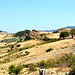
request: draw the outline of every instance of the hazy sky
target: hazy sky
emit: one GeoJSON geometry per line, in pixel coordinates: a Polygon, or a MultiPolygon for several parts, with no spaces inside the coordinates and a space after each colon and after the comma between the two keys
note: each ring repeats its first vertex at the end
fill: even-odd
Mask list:
{"type": "Polygon", "coordinates": [[[16,32],[22,30],[28,29],[33,30],[31,29],[44,30],[48,30],[57,29],[62,27],[71,26],[75,26],[75,0],[0,0],[0,30],[3,30],[11,33],[16,32]]]}

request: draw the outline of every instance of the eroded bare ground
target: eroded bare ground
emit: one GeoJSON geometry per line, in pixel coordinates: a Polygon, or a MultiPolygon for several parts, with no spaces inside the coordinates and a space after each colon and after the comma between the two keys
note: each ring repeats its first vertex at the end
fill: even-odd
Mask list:
{"type": "MultiPolygon", "coordinates": [[[[22,64],[35,63],[36,63],[42,60],[46,60],[51,58],[56,59],[66,54],[73,53],[71,52],[75,53],[75,40],[71,39],[65,39],[67,40],[63,40],[51,43],[44,44],[42,45],[36,46],[32,48],[27,49],[22,51],[19,51],[22,52],[24,55],[25,51],[29,51],[31,53],[29,55],[20,57],[16,59],[13,59],[9,62],[3,64],[2,62],[0,65],[0,69],[1,67],[0,71],[0,75],[8,75],[7,71],[9,66],[12,64],[17,65],[22,64]],[[49,48],[53,48],[53,50],[52,51],[47,53],[46,50],[49,48]],[[3,73],[4,72],[6,73],[3,73]]],[[[12,56],[17,54],[20,52],[17,52],[12,54],[10,55],[12,56]]],[[[0,60],[2,60],[7,57],[3,57],[5,58],[0,58],[0,60]]],[[[6,53],[7,52],[3,53],[5,56],[6,53]]],[[[23,42],[22,44],[25,46],[23,42]]],[[[34,75],[36,75],[35,73],[34,75]]]]}

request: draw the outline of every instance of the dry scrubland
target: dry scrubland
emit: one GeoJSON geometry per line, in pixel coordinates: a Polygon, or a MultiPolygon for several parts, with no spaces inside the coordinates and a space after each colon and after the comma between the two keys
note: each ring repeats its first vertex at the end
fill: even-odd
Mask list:
{"type": "MultiPolygon", "coordinates": [[[[34,63],[40,62],[42,60],[46,60],[51,58],[52,59],[56,59],[61,57],[65,55],[65,54],[74,53],[73,45],[74,47],[75,45],[75,40],[73,39],[64,39],[66,40],[62,40],[50,43],[43,43],[43,41],[35,40],[31,40],[23,42],[21,42],[17,44],[14,46],[17,46],[19,44],[20,46],[21,47],[17,47],[13,52],[9,52],[7,51],[11,48],[8,47],[4,48],[0,48],[0,58],[1,56],[0,61],[0,75],[9,75],[8,72],[8,70],[9,66],[13,64],[17,66],[17,65],[21,65],[25,64],[34,63]],[[24,49],[20,51],[18,51],[18,49],[23,48],[25,47],[29,47],[28,49],[24,49]],[[53,50],[49,52],[46,52],[47,48],[48,49],[50,48],[54,49],[53,50]],[[30,53],[29,55],[25,55],[25,51],[31,52],[30,53]]],[[[50,73],[48,72],[52,71],[52,73],[56,73],[56,72],[58,73],[67,72],[71,69],[69,68],[68,68],[64,66],[65,67],[53,68],[47,69],[47,74],[49,75],[50,73]]],[[[23,68],[23,69],[20,74],[21,75],[38,75],[38,71],[32,72],[28,74],[28,68],[23,68]]],[[[47,34],[47,37],[52,38],[59,38],[59,34],[61,33],[55,33],[53,34],[50,32],[51,33],[47,32],[49,33],[43,32],[39,32],[39,34],[47,34]]],[[[0,43],[0,47],[5,46],[6,43],[0,43]]],[[[5,38],[14,38],[10,35],[5,38]]],[[[4,35],[1,36],[0,34],[0,38],[1,38],[0,40],[3,39],[4,35]]],[[[10,43],[6,45],[14,44],[16,43],[10,43]]],[[[39,71],[39,68],[38,69],[39,71]]]]}
{"type": "MultiPolygon", "coordinates": [[[[65,48],[72,47],[74,44],[75,46],[75,40],[71,39],[66,39],[68,40],[63,40],[55,42],[45,44],[33,47],[34,48],[30,48],[22,51],[11,54],[11,56],[18,54],[21,52],[22,52],[23,55],[25,52],[25,51],[29,51],[31,53],[29,55],[20,57],[15,59],[12,58],[10,62],[2,63],[0,64],[0,68],[3,68],[5,73],[4,74],[6,75],[8,67],[12,64],[18,65],[19,64],[23,64],[34,63],[38,62],[42,60],[46,60],[50,58],[54,58],[52,59],[58,58],[66,54],[73,52],[72,48],[71,50],[61,49],[63,48],[67,47],[65,48]],[[45,51],[49,48],[53,48],[53,50],[52,51],[47,53],[45,51]]],[[[25,46],[25,44],[27,45],[28,43],[28,46],[30,42],[33,44],[32,45],[35,44],[36,46],[37,43],[41,43],[39,41],[35,40],[34,41],[33,40],[30,41],[26,42],[27,43],[23,42],[19,44],[23,45],[21,47],[25,46]],[[32,43],[32,42],[32,41],[34,42],[32,43]]],[[[8,48],[6,48],[4,49],[0,49],[0,52],[2,56],[5,55],[9,54],[7,52],[8,48]],[[4,50],[5,52],[2,51],[4,50]]],[[[1,61],[5,59],[6,58],[10,59],[10,57],[9,56],[5,56],[7,57],[0,58],[1,61]]],[[[3,71],[2,73],[3,70],[0,70],[1,72],[0,71],[1,74],[0,75],[2,75],[3,71]]]]}

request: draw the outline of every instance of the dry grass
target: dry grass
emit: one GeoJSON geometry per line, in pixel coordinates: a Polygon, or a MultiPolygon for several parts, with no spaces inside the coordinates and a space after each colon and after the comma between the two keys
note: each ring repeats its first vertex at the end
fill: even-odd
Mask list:
{"type": "MultiPolygon", "coordinates": [[[[5,70],[5,74],[7,75],[9,74],[6,74],[8,66],[12,64],[13,64],[17,65],[21,63],[22,64],[34,63],[38,62],[42,60],[46,60],[50,58],[53,58],[54,59],[62,56],[71,52],[73,51],[71,50],[60,49],[62,48],[60,47],[66,47],[66,46],[70,47],[74,45],[75,44],[75,40],[71,39],[65,39],[67,40],[63,40],[55,42],[45,44],[33,47],[34,48],[30,48],[26,50],[21,51],[24,55],[25,51],[29,51],[31,53],[29,55],[22,57],[20,57],[15,60],[8,62],[4,64],[0,64],[0,67],[3,67],[5,70]],[[44,52],[49,48],[53,48],[55,50],[51,50],[53,51],[46,53],[48,52],[44,52]]],[[[36,44],[35,45],[38,43],[41,43],[41,41],[33,40],[29,40],[31,41],[28,41],[20,43],[18,43],[22,45],[20,46],[23,47],[32,45],[36,44]]],[[[3,73],[1,73],[2,71],[1,69],[0,71],[0,75],[3,73]]],[[[14,56],[16,54],[15,52],[14,56]]],[[[18,51],[17,53],[19,53],[18,51]]]]}

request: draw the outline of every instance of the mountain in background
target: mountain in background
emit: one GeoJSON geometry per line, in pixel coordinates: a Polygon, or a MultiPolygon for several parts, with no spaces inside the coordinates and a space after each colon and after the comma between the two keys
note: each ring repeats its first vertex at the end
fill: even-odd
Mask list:
{"type": "MultiPolygon", "coordinates": [[[[39,31],[50,32],[56,31],[60,29],[55,29],[53,30],[37,30],[39,31]]],[[[75,26],[66,26],[68,27],[63,27],[66,28],[71,29],[75,28],[75,26]]],[[[0,32],[7,32],[5,31],[4,31],[0,30],[0,32]]]]}
{"type": "Polygon", "coordinates": [[[75,28],[75,26],[66,26],[68,27],[64,27],[67,28],[71,29],[75,28]]]}
{"type": "Polygon", "coordinates": [[[48,32],[52,32],[57,30],[39,30],[41,31],[48,32]]]}
{"type": "MultiPolygon", "coordinates": [[[[51,32],[59,30],[60,29],[56,29],[54,30],[43,30],[41,31],[47,32],[51,32]]],[[[66,26],[68,27],[63,27],[66,28],[71,29],[75,28],[75,26],[66,26]]]]}

